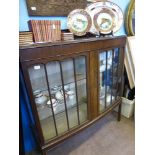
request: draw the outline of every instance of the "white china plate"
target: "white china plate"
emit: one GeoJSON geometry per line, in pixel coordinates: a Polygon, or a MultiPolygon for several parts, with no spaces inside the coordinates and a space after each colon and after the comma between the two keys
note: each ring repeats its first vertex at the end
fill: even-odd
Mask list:
{"type": "MultiPolygon", "coordinates": [[[[107,8],[112,10],[112,11],[115,15],[114,21],[115,25],[115,27],[113,27],[113,32],[117,32],[121,27],[123,23],[123,13],[120,7],[116,4],[112,2],[108,1],[102,1],[104,2],[99,2],[93,3],[87,6],[85,9],[90,15],[92,19],[93,20],[96,13],[99,13],[97,12],[101,11],[102,8],[107,8]]],[[[99,33],[94,24],[94,21],[90,29],[90,33],[94,34],[98,34],[99,33]]]]}
{"type": "MultiPolygon", "coordinates": [[[[54,99],[52,99],[52,104],[54,108],[57,104],[57,101],[54,99]]],[[[47,105],[51,105],[50,99],[47,103],[47,105]]]]}
{"type": "Polygon", "coordinates": [[[70,31],[71,32],[75,35],[80,36],[82,36],[86,34],[86,32],[89,32],[89,30],[92,24],[92,21],[90,16],[85,10],[81,9],[75,9],[77,10],[73,10],[68,16],[67,21],[67,26],[70,31]]]}
{"type": "Polygon", "coordinates": [[[100,9],[96,14],[95,14],[93,19],[95,28],[98,32],[105,34],[107,34],[113,31],[114,26],[115,28],[115,23],[114,21],[115,15],[111,9],[105,8],[100,9]]]}

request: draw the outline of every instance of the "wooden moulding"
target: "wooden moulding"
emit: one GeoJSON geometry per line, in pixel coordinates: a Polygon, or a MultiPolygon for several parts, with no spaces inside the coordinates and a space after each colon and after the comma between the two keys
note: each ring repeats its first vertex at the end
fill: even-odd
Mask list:
{"type": "Polygon", "coordinates": [[[40,59],[47,58],[47,59],[58,56],[69,55],[77,53],[87,52],[96,50],[105,49],[109,49],[117,47],[123,47],[126,41],[126,36],[120,36],[122,37],[116,37],[110,38],[112,37],[106,38],[96,38],[82,39],[78,40],[70,41],[65,42],[65,41],[60,42],[40,44],[36,44],[25,47],[20,47],[20,60],[21,62],[26,61],[28,61],[40,59]],[[117,42],[115,39],[117,38],[117,42]],[[37,51],[36,49],[37,47],[37,51]]]}

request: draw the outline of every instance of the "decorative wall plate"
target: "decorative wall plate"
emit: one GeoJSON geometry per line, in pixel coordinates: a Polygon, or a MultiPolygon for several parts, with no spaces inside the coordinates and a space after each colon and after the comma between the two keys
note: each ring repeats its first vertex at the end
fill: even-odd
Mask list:
{"type": "MultiPolygon", "coordinates": [[[[93,20],[96,13],[97,13],[103,8],[107,8],[112,10],[115,15],[114,19],[115,27],[113,27],[113,32],[114,32],[118,31],[121,27],[123,22],[123,13],[120,7],[116,4],[112,2],[108,1],[102,1],[104,2],[99,2],[93,3],[87,6],[85,9],[90,15],[92,19],[93,20]]],[[[94,24],[93,23],[90,29],[90,32],[94,34],[98,34],[98,30],[96,29],[94,24]]]]}
{"type": "Polygon", "coordinates": [[[114,21],[115,15],[111,9],[106,8],[102,8],[100,11],[95,14],[93,19],[95,28],[101,33],[106,34],[110,33],[113,29],[115,27],[115,23],[114,21]]]}
{"type": "Polygon", "coordinates": [[[73,33],[78,36],[81,36],[86,34],[87,31],[88,33],[92,24],[92,21],[90,16],[85,10],[81,9],[77,9],[75,10],[74,10],[68,15],[67,22],[68,29],[73,33]]]}

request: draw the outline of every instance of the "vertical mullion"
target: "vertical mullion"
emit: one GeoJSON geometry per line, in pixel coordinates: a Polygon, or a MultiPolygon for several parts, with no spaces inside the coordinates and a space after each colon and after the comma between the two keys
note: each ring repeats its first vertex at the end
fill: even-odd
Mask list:
{"type": "Polygon", "coordinates": [[[107,60],[108,55],[108,51],[106,51],[106,73],[105,78],[106,76],[105,80],[106,78],[105,85],[105,109],[107,106],[107,64],[108,58],[107,60]]]}
{"type": "Polygon", "coordinates": [[[78,123],[80,125],[79,112],[79,105],[78,98],[77,85],[77,81],[76,74],[75,63],[75,59],[73,57],[73,61],[74,71],[74,77],[75,85],[76,95],[77,109],[78,123]]]}
{"type": "Polygon", "coordinates": [[[68,115],[67,108],[65,95],[64,84],[63,73],[62,69],[62,65],[60,61],[59,62],[61,75],[62,86],[63,92],[63,96],[64,100],[65,110],[67,120],[68,132],[70,130],[69,125],[68,115]]]}
{"type": "Polygon", "coordinates": [[[113,92],[112,94],[113,88],[113,65],[114,53],[114,49],[112,49],[112,76],[111,89],[111,105],[112,103],[112,96],[113,92]]]}
{"type": "Polygon", "coordinates": [[[54,123],[56,134],[58,137],[58,133],[56,125],[55,114],[54,113],[52,101],[50,90],[48,77],[47,72],[47,70],[45,64],[44,65],[45,73],[47,84],[49,96],[51,105],[51,108],[53,116],[54,123]]]}
{"type": "Polygon", "coordinates": [[[115,99],[116,100],[118,88],[118,84],[119,74],[119,68],[120,58],[119,60],[120,53],[120,49],[119,47],[118,56],[117,69],[117,75],[116,86],[115,99]]]}
{"type": "Polygon", "coordinates": [[[87,101],[86,105],[87,103],[87,119],[91,118],[88,116],[88,110],[89,112],[88,108],[89,110],[88,102],[89,104],[88,93],[87,92],[89,89],[87,81],[88,79],[88,67],[87,62],[90,62],[88,61],[89,59],[89,58],[85,56],[84,55],[85,61],[85,68],[86,76],[85,74],[86,82],[86,91],[87,101]]]}
{"type": "Polygon", "coordinates": [[[125,51],[125,47],[122,47],[121,50],[122,54],[121,52],[121,61],[122,59],[121,64],[121,89],[119,94],[121,98],[122,94],[123,96],[123,89],[124,91],[123,86],[123,82],[124,84],[123,80],[124,68],[124,61],[125,51]]]}

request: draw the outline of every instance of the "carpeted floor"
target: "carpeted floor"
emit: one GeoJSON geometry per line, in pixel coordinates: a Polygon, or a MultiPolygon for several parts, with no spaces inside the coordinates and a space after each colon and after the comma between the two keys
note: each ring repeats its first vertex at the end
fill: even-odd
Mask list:
{"type": "Polygon", "coordinates": [[[48,155],[134,155],[135,153],[135,142],[134,135],[135,137],[134,128],[134,122],[132,118],[128,119],[122,116],[122,118],[120,122],[117,121],[116,113],[114,112],[109,114],[102,119],[98,121],[94,124],[88,128],[84,130],[78,134],[70,138],[64,142],[58,145],[54,148],[48,152],[48,155]]]}

